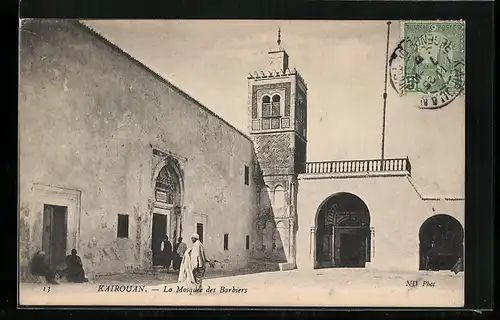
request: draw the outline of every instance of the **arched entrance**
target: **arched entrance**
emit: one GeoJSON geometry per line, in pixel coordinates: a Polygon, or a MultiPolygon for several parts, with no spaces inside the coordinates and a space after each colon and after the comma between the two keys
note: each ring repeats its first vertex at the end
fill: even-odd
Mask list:
{"type": "Polygon", "coordinates": [[[175,164],[169,161],[161,169],[155,179],[155,198],[152,221],[152,235],[151,239],[152,259],[153,266],[159,266],[162,264],[161,253],[161,243],[166,234],[172,243],[175,243],[176,238],[180,235],[182,229],[180,213],[181,203],[181,179],[175,164]]]}
{"type": "MultiPolygon", "coordinates": [[[[460,222],[451,216],[446,214],[437,214],[427,219],[421,226],[419,231],[420,253],[420,270],[452,270],[459,259],[463,260],[463,251],[464,231],[460,222]]],[[[459,263],[457,271],[463,271],[463,263],[459,263]]]]}
{"type": "Polygon", "coordinates": [[[370,229],[370,217],[368,208],[364,202],[354,194],[348,193],[338,193],[328,198],[319,208],[316,219],[316,267],[320,268],[329,267],[365,267],[366,263],[370,261],[371,250],[370,229]]]}

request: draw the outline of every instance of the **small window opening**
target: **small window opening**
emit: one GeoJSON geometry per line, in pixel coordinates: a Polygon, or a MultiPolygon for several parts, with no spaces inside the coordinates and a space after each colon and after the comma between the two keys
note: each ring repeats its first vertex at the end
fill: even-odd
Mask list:
{"type": "Polygon", "coordinates": [[[249,171],[249,167],[246,165],[245,164],[244,171],[244,181],[245,185],[249,185],[250,176],[249,171]]]}
{"type": "Polygon", "coordinates": [[[118,214],[118,220],[117,237],[120,238],[128,238],[129,236],[129,215],[125,214],[118,214]]]}
{"type": "Polygon", "coordinates": [[[224,234],[224,250],[228,250],[228,240],[229,234],[224,234]]]}

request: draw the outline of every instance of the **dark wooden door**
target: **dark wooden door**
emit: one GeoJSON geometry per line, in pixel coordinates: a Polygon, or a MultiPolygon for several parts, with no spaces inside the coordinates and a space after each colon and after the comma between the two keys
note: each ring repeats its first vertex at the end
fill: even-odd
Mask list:
{"type": "Polygon", "coordinates": [[[367,244],[367,236],[365,230],[362,228],[336,228],[335,232],[334,251],[334,256],[335,266],[342,267],[365,267],[367,250],[366,248],[367,244]]]}
{"type": "Polygon", "coordinates": [[[62,265],[65,260],[67,248],[67,207],[50,205],[44,205],[44,210],[43,219],[44,223],[43,226],[42,247],[48,258],[48,262],[51,266],[56,267],[62,265]]]}
{"type": "Polygon", "coordinates": [[[161,242],[166,234],[167,226],[167,216],[160,214],[153,214],[152,231],[152,242],[151,246],[152,250],[152,262],[153,266],[157,266],[161,264],[160,253],[161,246],[161,242]]]}
{"type": "Polygon", "coordinates": [[[197,223],[196,228],[197,231],[196,231],[199,236],[199,240],[201,243],[205,243],[202,241],[204,240],[203,237],[204,227],[202,223],[197,223]]]}
{"type": "Polygon", "coordinates": [[[347,267],[353,267],[359,265],[359,255],[360,247],[359,234],[355,233],[347,232],[341,234],[340,239],[341,244],[340,251],[340,257],[341,265],[347,267]]]}

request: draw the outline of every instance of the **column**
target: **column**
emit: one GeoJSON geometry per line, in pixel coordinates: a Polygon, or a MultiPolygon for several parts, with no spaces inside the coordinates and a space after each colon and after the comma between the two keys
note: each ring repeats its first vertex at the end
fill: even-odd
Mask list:
{"type": "Polygon", "coordinates": [[[368,229],[369,234],[367,235],[367,239],[370,240],[366,245],[367,246],[366,250],[370,256],[368,257],[367,258],[366,267],[369,268],[372,266],[373,260],[373,254],[375,249],[374,242],[374,238],[373,240],[374,234],[373,227],[370,227],[370,229],[368,229]]]}
{"type": "Polygon", "coordinates": [[[335,244],[335,228],[333,224],[331,227],[331,262],[332,266],[335,266],[335,249],[336,251],[335,244]]]}
{"type": "Polygon", "coordinates": [[[316,228],[314,227],[310,227],[310,263],[314,269],[316,257],[316,235],[315,237],[316,228]]]}
{"type": "Polygon", "coordinates": [[[289,243],[290,256],[289,257],[289,262],[296,266],[296,253],[295,242],[296,238],[295,225],[295,220],[296,219],[292,218],[289,221],[289,228],[290,232],[289,243]]]}
{"type": "Polygon", "coordinates": [[[295,199],[296,199],[295,194],[295,184],[292,179],[289,184],[289,210],[288,214],[289,218],[290,238],[289,243],[290,241],[290,261],[296,268],[296,238],[297,234],[295,225],[296,221],[295,218],[297,214],[296,212],[295,199]]]}
{"type": "Polygon", "coordinates": [[[370,227],[369,231],[370,233],[370,244],[369,242],[370,248],[370,252],[369,250],[370,256],[370,260],[371,261],[367,262],[367,267],[372,267],[373,265],[375,254],[375,236],[374,227],[370,227]]]}

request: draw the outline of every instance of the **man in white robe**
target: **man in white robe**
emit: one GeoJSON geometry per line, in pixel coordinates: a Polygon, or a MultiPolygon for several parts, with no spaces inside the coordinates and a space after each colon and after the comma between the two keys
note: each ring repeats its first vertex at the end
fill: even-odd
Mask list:
{"type": "Polygon", "coordinates": [[[193,244],[192,248],[187,249],[184,255],[181,263],[178,281],[188,286],[193,286],[197,289],[202,289],[202,279],[205,273],[207,260],[204,249],[202,244],[199,240],[199,235],[195,233],[191,237],[193,244]]]}

